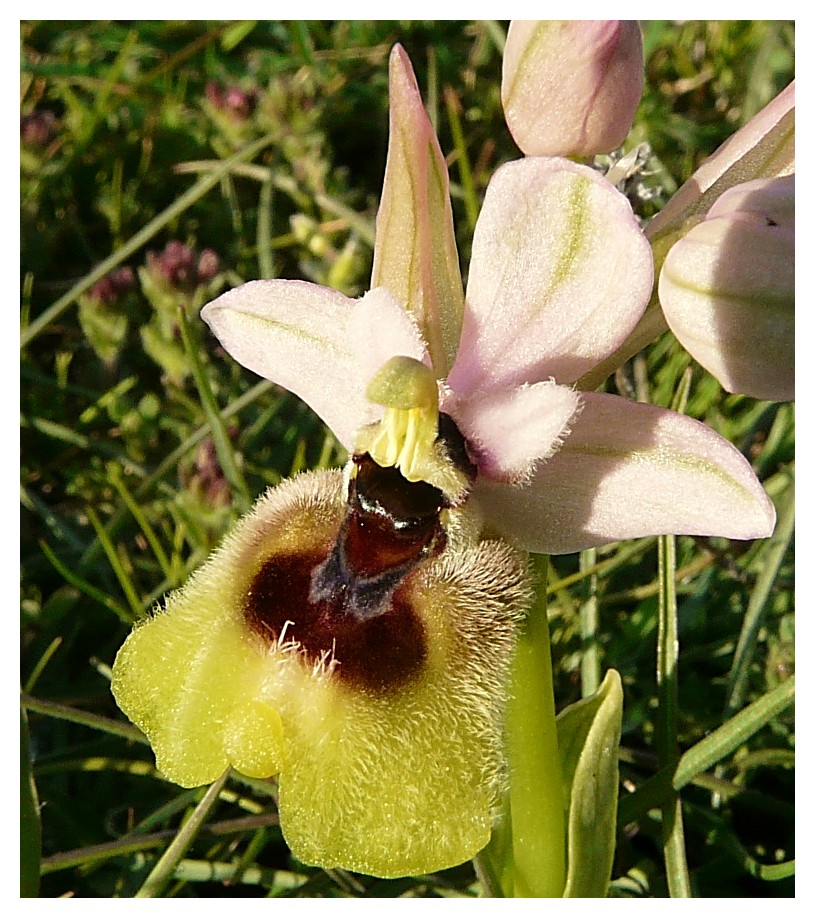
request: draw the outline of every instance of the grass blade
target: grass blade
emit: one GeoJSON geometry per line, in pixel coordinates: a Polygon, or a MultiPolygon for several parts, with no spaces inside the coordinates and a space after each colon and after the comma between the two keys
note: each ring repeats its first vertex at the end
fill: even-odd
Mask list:
{"type": "Polygon", "coordinates": [[[39,812],[39,804],[31,766],[28,726],[25,709],[21,707],[20,715],[21,727],[20,766],[20,797],[21,809],[20,832],[20,898],[37,898],[39,891],[41,840],[42,835],[39,812]]]}
{"type": "Polygon", "coordinates": [[[154,898],[159,897],[173,877],[174,872],[180,862],[202,828],[207,818],[217,802],[221,790],[226,782],[229,772],[228,768],[207,790],[202,799],[150,873],[139,891],[135,894],[135,898],[154,898]]]}
{"type": "Polygon", "coordinates": [[[241,510],[248,510],[251,500],[249,489],[237,463],[235,454],[210,385],[209,379],[200,360],[196,337],[192,331],[184,309],[180,308],[178,312],[179,326],[184,346],[202,406],[206,415],[220,465],[232,489],[233,495],[241,510]]]}
{"type": "Polygon", "coordinates": [[[75,573],[62,562],[44,541],[40,541],[39,546],[51,564],[67,582],[114,613],[123,622],[128,626],[133,625],[134,619],[128,610],[98,588],[75,573]]]}
{"type": "Polygon", "coordinates": [[[21,694],[21,704],[26,710],[74,723],[134,742],[149,745],[145,736],[135,727],[128,723],[99,715],[68,705],[36,698],[27,694],[21,694]]]}
{"type": "Polygon", "coordinates": [[[795,680],[794,676],[737,714],[686,752],[682,757],[676,769],[672,785],[677,789],[688,783],[698,774],[710,768],[735,750],[760,729],[781,713],[793,703],[795,691],[795,680]]]}
{"type": "Polygon", "coordinates": [[[86,511],[104,551],[131,608],[133,622],[145,616],[145,609],[137,591],[102,523],[93,509],[89,506],[86,511]]]}

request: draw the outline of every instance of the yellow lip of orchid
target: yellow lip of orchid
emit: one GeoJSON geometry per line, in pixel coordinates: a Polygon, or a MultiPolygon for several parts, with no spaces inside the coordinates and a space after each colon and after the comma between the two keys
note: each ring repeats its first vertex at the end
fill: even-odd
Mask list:
{"type": "MultiPolygon", "coordinates": [[[[509,666],[518,622],[530,599],[524,558],[499,541],[479,541],[464,527],[450,526],[440,550],[420,554],[417,561],[397,567],[396,583],[361,575],[355,582],[378,593],[380,601],[371,615],[346,614],[342,589],[325,596],[314,589],[315,577],[341,536],[348,509],[340,470],[303,474],[270,491],[183,588],[169,595],[165,608],[133,630],[114,662],[112,688],[119,707],[148,735],[160,770],[173,782],[189,787],[213,781],[229,766],[256,778],[279,774],[280,827],[295,856],[305,863],[389,877],[440,870],[470,858],[487,843],[504,773],[501,735],[509,666]]],[[[351,563],[372,561],[365,551],[351,563]]]]}

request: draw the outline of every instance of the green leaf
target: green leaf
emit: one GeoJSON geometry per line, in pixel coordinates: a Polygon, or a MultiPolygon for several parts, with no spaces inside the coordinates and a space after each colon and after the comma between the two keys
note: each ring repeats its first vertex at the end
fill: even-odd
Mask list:
{"type": "Polygon", "coordinates": [[[21,812],[20,829],[20,898],[37,898],[39,893],[41,842],[41,828],[37,792],[32,773],[29,751],[29,736],[27,718],[25,712],[21,707],[20,718],[21,724],[20,795],[21,812]]]}
{"type": "Polygon", "coordinates": [[[619,777],[618,768],[618,752],[621,728],[623,696],[619,673],[610,669],[596,693],[564,709],[557,717],[558,742],[564,785],[564,799],[568,800],[567,819],[568,866],[566,885],[563,896],[571,898],[605,898],[610,879],[615,848],[616,822],[619,777]]]}

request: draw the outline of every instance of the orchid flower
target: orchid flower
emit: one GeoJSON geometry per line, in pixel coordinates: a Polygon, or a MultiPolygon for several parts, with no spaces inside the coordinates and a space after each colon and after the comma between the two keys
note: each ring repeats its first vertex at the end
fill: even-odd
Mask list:
{"type": "Polygon", "coordinates": [[[510,23],[503,58],[502,95],[506,122],[517,144],[526,155],[588,156],[609,152],[621,145],[630,130],[643,87],[644,71],[642,36],[637,21],[538,21],[516,20],[510,23]]]}
{"type": "Polygon", "coordinates": [[[595,171],[564,160],[531,158],[501,167],[490,183],[475,233],[466,297],[459,274],[446,167],[405,53],[397,45],[390,59],[390,148],[377,227],[372,289],[359,300],[301,280],[252,281],[210,302],[201,315],[238,362],[306,399],[352,455],[347,471],[306,474],[269,492],[186,587],[171,595],[164,610],[134,630],[114,663],[113,689],[120,707],[148,735],[166,777],[188,787],[212,780],[229,766],[254,777],[279,776],[281,827],[294,854],[304,862],[389,876],[438,870],[470,858],[486,844],[506,777],[502,733],[515,635],[531,596],[524,557],[495,534],[524,550],[564,552],[623,538],[663,532],[685,532],[751,538],[771,533],[775,511],[744,458],[712,430],[681,415],[607,394],[578,394],[572,384],[628,335],[648,302],[653,280],[650,250],[625,199],[595,171]]]}
{"type": "Polygon", "coordinates": [[[475,231],[463,316],[460,320],[455,249],[443,162],[406,58],[398,48],[391,59],[392,145],[410,146],[396,180],[389,160],[377,230],[373,289],[358,301],[306,282],[274,280],[249,282],[212,301],[201,313],[228,352],[246,367],[294,392],[308,402],[352,454],[364,446],[378,462],[395,464],[369,448],[373,429],[389,434],[394,423],[368,395],[370,381],[391,358],[406,357],[430,370],[438,381],[438,399],[417,414],[434,439],[439,411],[455,421],[478,472],[470,497],[493,529],[523,550],[552,553],[571,552],[616,540],[668,532],[752,539],[772,532],[774,511],[743,456],[708,427],[676,413],[602,393],[577,393],[572,385],[627,338],[647,304],[653,281],[650,249],[625,198],[594,170],[562,159],[530,158],[503,165],[491,179],[475,231]]]}

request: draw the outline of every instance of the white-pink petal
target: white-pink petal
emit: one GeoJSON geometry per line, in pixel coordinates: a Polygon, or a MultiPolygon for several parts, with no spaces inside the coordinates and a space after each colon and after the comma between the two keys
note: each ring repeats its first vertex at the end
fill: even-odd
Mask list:
{"type": "Polygon", "coordinates": [[[555,378],[560,383],[572,383],[621,344],[641,316],[649,299],[654,276],[651,251],[624,196],[595,171],[562,159],[529,158],[504,165],[492,177],[475,231],[459,354],[448,381],[459,394],[511,387],[555,378]]]}
{"type": "Polygon", "coordinates": [[[770,536],[775,524],[775,510],[748,463],[734,447],[705,425],[678,413],[604,394],[583,394],[583,408],[561,450],[541,466],[528,488],[514,488],[479,478],[476,493],[479,504],[496,530],[528,551],[566,553],[614,541],[668,533],[749,539],[770,536]]]}
{"type": "Polygon", "coordinates": [[[456,399],[455,394],[442,405],[442,410],[452,415],[466,438],[479,470],[479,475],[510,483],[518,483],[529,479],[537,466],[556,452],[579,409],[580,395],[572,389],[548,381],[532,385],[477,394],[467,399],[456,399]]]}
{"type": "Polygon", "coordinates": [[[446,376],[454,358],[459,339],[464,298],[454,230],[447,166],[431,123],[423,104],[411,63],[403,48],[397,44],[391,51],[389,71],[390,108],[388,153],[383,186],[377,217],[371,288],[383,286],[390,290],[415,320],[428,346],[437,379],[446,376]]]}
{"type": "Polygon", "coordinates": [[[360,300],[355,302],[349,324],[348,333],[350,346],[359,364],[364,390],[376,373],[394,356],[407,356],[422,362],[432,368],[427,349],[414,320],[389,290],[379,287],[366,293],[360,300]]]}
{"type": "Polygon", "coordinates": [[[795,80],[716,150],[678,190],[659,213],[651,220],[647,228],[648,237],[653,239],[694,215],[707,213],[719,197],[732,187],[749,180],[787,175],[795,171],[795,80]]]}
{"type": "Polygon", "coordinates": [[[206,306],[201,314],[228,353],[245,367],[298,395],[319,415],[346,448],[353,449],[355,432],[363,425],[376,421],[382,410],[368,401],[364,392],[373,373],[392,356],[403,355],[424,359],[424,350],[415,328],[395,299],[385,290],[372,291],[358,302],[332,290],[306,282],[283,280],[260,280],[247,283],[224,294],[206,306]]]}

